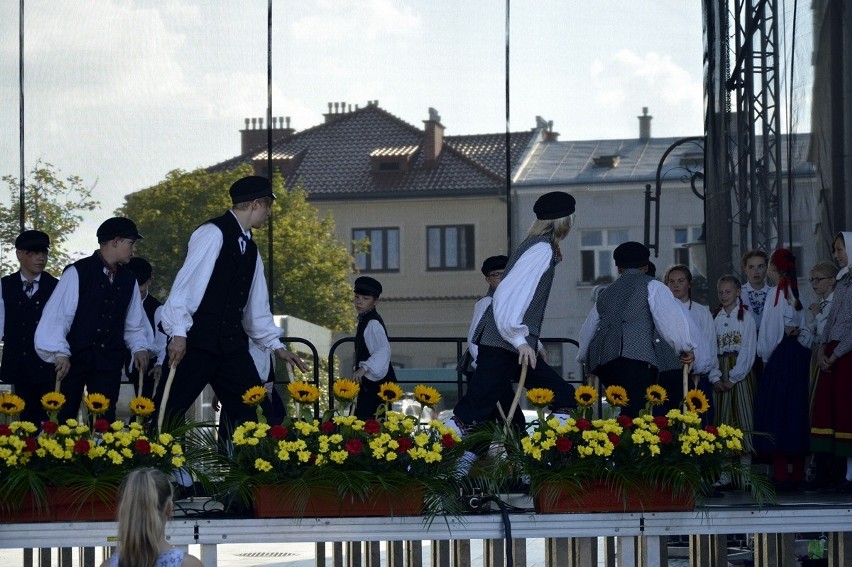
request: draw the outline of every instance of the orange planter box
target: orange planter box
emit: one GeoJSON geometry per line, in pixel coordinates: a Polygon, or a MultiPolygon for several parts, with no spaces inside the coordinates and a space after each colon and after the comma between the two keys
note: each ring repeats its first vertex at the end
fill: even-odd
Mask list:
{"type": "Polygon", "coordinates": [[[551,513],[626,512],[675,511],[688,511],[695,509],[695,498],[691,491],[676,493],[669,489],[652,486],[627,491],[626,495],[620,490],[603,482],[593,482],[581,488],[570,487],[557,483],[545,483],[534,497],[535,510],[540,513],[551,513]]]}
{"type": "Polygon", "coordinates": [[[365,500],[353,495],[339,496],[335,488],[329,487],[302,489],[284,485],[265,485],[254,487],[254,500],[255,518],[297,518],[304,517],[415,516],[422,514],[424,506],[424,493],[422,487],[414,487],[398,492],[389,492],[382,489],[374,489],[365,500]]]}

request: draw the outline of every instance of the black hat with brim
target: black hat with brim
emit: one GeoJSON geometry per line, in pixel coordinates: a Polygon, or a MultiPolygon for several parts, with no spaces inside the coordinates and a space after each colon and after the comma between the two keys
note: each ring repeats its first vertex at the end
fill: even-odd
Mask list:
{"type": "Polygon", "coordinates": [[[634,268],[640,268],[648,264],[650,256],[650,252],[648,248],[639,242],[629,241],[619,245],[613,252],[613,256],[616,266],[627,269],[634,268]]]}
{"type": "Polygon", "coordinates": [[[508,257],[504,255],[498,255],[487,258],[483,263],[480,271],[486,276],[491,272],[495,270],[501,270],[505,268],[508,262],[508,257]]]}
{"type": "Polygon", "coordinates": [[[545,194],[538,198],[534,205],[533,210],[538,220],[553,220],[569,216],[575,212],[575,208],[576,202],[573,196],[565,192],[559,191],[553,191],[545,194]]]}
{"type": "Polygon", "coordinates": [[[138,284],[142,284],[151,279],[153,270],[151,264],[143,258],[139,257],[132,257],[129,262],[125,265],[135,276],[138,284]]]}
{"type": "Polygon", "coordinates": [[[229,191],[232,202],[232,204],[236,204],[266,197],[275,198],[270,181],[266,177],[258,176],[246,176],[233,183],[229,191]]]}
{"type": "Polygon", "coordinates": [[[36,230],[28,230],[21,233],[15,240],[15,249],[40,252],[49,250],[50,242],[50,238],[46,233],[36,230]]]}
{"type": "Polygon", "coordinates": [[[123,217],[113,217],[103,222],[99,227],[97,231],[98,242],[101,243],[107,242],[115,238],[127,238],[136,241],[144,238],[139,233],[134,222],[127,218],[123,217]]]}
{"type": "Polygon", "coordinates": [[[383,290],[381,283],[369,276],[361,276],[356,279],[354,283],[354,293],[361,295],[366,295],[378,298],[381,294],[383,290]]]}

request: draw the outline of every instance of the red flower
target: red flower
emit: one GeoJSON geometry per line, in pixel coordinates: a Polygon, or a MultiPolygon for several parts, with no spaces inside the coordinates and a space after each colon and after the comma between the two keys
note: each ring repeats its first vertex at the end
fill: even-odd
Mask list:
{"type": "Polygon", "coordinates": [[[561,437],[556,440],[555,447],[558,452],[562,453],[566,453],[570,452],[573,446],[573,442],[569,438],[565,437],[561,437]]]}
{"type": "Polygon", "coordinates": [[[673,437],[672,433],[668,430],[661,430],[658,435],[660,439],[660,443],[667,444],[672,443],[673,437]]]}
{"type": "Polygon", "coordinates": [[[149,454],[151,449],[149,441],[144,439],[138,439],[135,443],[135,447],[136,451],[140,454],[145,455],[149,454]]]}
{"type": "Polygon", "coordinates": [[[326,421],[320,424],[320,428],[323,433],[328,434],[333,433],[336,429],[336,425],[331,421],[326,421]]]}
{"type": "Polygon", "coordinates": [[[12,432],[9,426],[5,424],[0,424],[0,436],[11,436],[12,432]]]}
{"type": "Polygon", "coordinates": [[[105,419],[100,418],[94,421],[93,427],[96,432],[102,433],[108,431],[110,427],[110,422],[105,419]]]}
{"type": "Polygon", "coordinates": [[[46,421],[42,423],[42,429],[45,433],[50,434],[55,434],[58,429],[58,424],[53,421],[46,421]]]}
{"type": "Polygon", "coordinates": [[[584,431],[591,429],[591,424],[589,420],[584,418],[581,418],[576,420],[576,426],[579,430],[584,431]]]}
{"type": "Polygon", "coordinates": [[[32,453],[36,451],[37,445],[35,439],[31,437],[28,437],[24,440],[25,444],[25,450],[28,452],[32,453]]]}
{"type": "Polygon", "coordinates": [[[619,436],[613,432],[609,432],[611,433],[608,433],[608,437],[611,443],[616,447],[620,445],[621,440],[619,436]]]}
{"type": "Polygon", "coordinates": [[[275,425],[270,428],[268,435],[271,439],[277,440],[284,439],[287,435],[288,432],[286,428],[281,425],[275,425]]]}
{"type": "Polygon", "coordinates": [[[654,424],[661,428],[664,428],[669,426],[669,420],[664,416],[657,416],[655,417],[654,418],[654,424]]]}
{"type": "Polygon", "coordinates": [[[405,453],[413,447],[413,443],[411,439],[407,437],[401,437],[397,439],[398,446],[397,453],[405,453]]]}
{"type": "Polygon", "coordinates": [[[360,454],[363,450],[363,444],[361,440],[357,439],[350,439],[345,443],[345,448],[350,455],[356,455],[360,454]]]}
{"type": "Polygon", "coordinates": [[[622,428],[629,429],[633,428],[633,419],[628,416],[623,414],[619,414],[617,418],[617,422],[622,428]]]}
{"type": "Polygon", "coordinates": [[[705,431],[715,436],[718,436],[718,430],[715,426],[711,425],[706,425],[704,428],[705,431]]]}
{"type": "Polygon", "coordinates": [[[380,433],[381,429],[381,424],[375,419],[368,419],[364,425],[364,431],[370,435],[374,435],[380,433]]]}
{"type": "Polygon", "coordinates": [[[451,433],[445,433],[441,439],[442,446],[446,448],[451,448],[455,446],[455,440],[451,433]]]}
{"type": "Polygon", "coordinates": [[[75,453],[86,454],[90,451],[90,444],[88,440],[84,439],[78,439],[75,444],[73,449],[75,453]]]}

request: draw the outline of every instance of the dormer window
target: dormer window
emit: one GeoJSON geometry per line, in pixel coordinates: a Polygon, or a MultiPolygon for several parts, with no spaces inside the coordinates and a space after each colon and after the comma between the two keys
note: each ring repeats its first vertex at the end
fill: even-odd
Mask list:
{"type": "MultiPolygon", "coordinates": [[[[305,148],[300,151],[295,153],[272,150],[272,165],[273,171],[278,171],[285,177],[291,176],[295,171],[301,162],[306,152],[305,148]]],[[[255,172],[260,175],[267,176],[268,164],[267,151],[262,151],[255,155],[252,160],[255,172]]]]}
{"type": "Polygon", "coordinates": [[[603,156],[594,157],[593,160],[594,166],[600,168],[616,168],[620,161],[620,155],[601,155],[603,156]]]}
{"type": "Polygon", "coordinates": [[[370,154],[371,171],[375,173],[398,173],[408,171],[413,157],[418,150],[418,146],[414,145],[408,146],[386,147],[374,149],[370,154]]]}

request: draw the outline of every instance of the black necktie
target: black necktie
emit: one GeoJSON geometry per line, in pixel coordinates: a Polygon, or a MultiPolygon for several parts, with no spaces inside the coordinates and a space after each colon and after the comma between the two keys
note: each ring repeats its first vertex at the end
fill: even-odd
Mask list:
{"type": "Polygon", "coordinates": [[[23,290],[25,294],[29,297],[33,294],[34,286],[34,282],[26,281],[25,281],[23,286],[23,290]]]}
{"type": "Polygon", "coordinates": [[[827,304],[829,303],[828,300],[822,300],[821,302],[820,300],[819,306],[820,312],[823,312],[827,304]]]}

